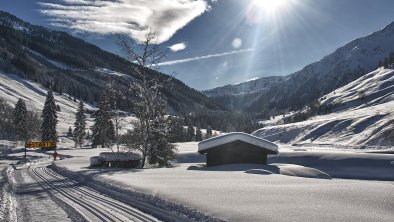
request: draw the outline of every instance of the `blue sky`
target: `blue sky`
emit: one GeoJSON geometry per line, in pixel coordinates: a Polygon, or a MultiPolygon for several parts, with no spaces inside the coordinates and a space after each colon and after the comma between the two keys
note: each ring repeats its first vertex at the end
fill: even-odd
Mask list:
{"type": "Polygon", "coordinates": [[[166,73],[175,73],[176,77],[195,89],[208,89],[219,86],[236,83],[259,77],[274,75],[287,75],[299,70],[310,63],[319,60],[339,47],[356,38],[364,36],[380,29],[394,21],[394,0],[193,0],[109,0],[103,1],[81,0],[0,0],[0,10],[7,11],[31,23],[45,26],[54,29],[61,29],[112,52],[119,54],[119,50],[114,42],[113,33],[124,33],[136,40],[141,40],[148,29],[154,29],[158,34],[162,47],[172,47],[168,55],[159,70],[166,73]]]}

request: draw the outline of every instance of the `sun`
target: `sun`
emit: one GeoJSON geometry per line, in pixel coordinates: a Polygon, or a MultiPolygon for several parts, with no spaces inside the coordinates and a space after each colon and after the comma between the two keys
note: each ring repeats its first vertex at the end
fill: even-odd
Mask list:
{"type": "Polygon", "coordinates": [[[285,15],[289,13],[289,9],[294,8],[296,4],[298,4],[296,0],[250,0],[246,2],[248,3],[247,7],[245,11],[245,19],[248,24],[253,25],[259,24],[262,22],[269,22],[278,21],[282,19],[285,15]]]}
{"type": "Polygon", "coordinates": [[[275,14],[278,10],[285,6],[287,0],[253,0],[252,2],[252,6],[271,14],[275,14]]]}

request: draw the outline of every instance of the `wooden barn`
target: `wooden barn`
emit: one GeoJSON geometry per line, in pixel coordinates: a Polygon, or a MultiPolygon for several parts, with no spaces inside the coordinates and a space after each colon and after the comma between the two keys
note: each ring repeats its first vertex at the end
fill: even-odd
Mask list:
{"type": "Polygon", "coordinates": [[[267,164],[267,154],[278,154],[278,146],[273,143],[255,136],[248,134],[239,132],[235,132],[212,138],[203,141],[198,144],[198,152],[201,154],[206,154],[206,166],[212,166],[226,164],[244,163],[263,164],[267,164]]]}

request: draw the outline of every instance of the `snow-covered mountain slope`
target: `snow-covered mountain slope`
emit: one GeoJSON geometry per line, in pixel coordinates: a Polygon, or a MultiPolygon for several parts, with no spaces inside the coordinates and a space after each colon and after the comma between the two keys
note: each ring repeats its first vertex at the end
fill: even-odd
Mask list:
{"type": "MultiPolygon", "coordinates": [[[[36,83],[22,79],[15,75],[8,75],[0,72],[0,97],[6,101],[11,105],[14,106],[19,98],[22,98],[25,102],[28,110],[36,112],[41,113],[45,102],[47,91],[45,88],[36,83]]],[[[63,135],[67,132],[69,127],[74,125],[75,120],[75,116],[76,110],[78,106],[78,102],[74,102],[73,100],[68,98],[68,95],[64,94],[54,93],[55,103],[60,106],[61,111],[58,114],[58,121],[57,130],[59,135],[63,135]]],[[[85,108],[91,110],[95,110],[95,108],[90,105],[85,103],[85,108]]],[[[88,117],[87,122],[89,128],[92,124],[92,119],[88,117]]]]}
{"type": "Polygon", "coordinates": [[[381,104],[394,100],[394,73],[392,69],[386,69],[380,68],[367,74],[352,82],[328,94],[320,99],[320,103],[324,105],[337,104],[341,104],[334,109],[337,111],[351,109],[357,109],[364,108],[376,105],[381,104]]]}
{"type": "Polygon", "coordinates": [[[333,113],[313,117],[308,120],[296,123],[268,126],[254,132],[254,135],[261,137],[268,140],[282,143],[299,144],[311,143],[316,144],[330,144],[350,146],[360,146],[367,145],[369,146],[390,145],[387,136],[388,131],[394,128],[394,91],[394,69],[387,69],[379,68],[340,88],[320,98],[321,104],[337,104],[333,113]]]}

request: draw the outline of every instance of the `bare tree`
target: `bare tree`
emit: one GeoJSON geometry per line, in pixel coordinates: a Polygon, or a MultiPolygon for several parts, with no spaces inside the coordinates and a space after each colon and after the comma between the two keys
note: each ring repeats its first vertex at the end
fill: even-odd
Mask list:
{"type": "Polygon", "coordinates": [[[169,158],[174,156],[174,152],[175,146],[166,141],[165,119],[166,100],[161,91],[165,85],[167,85],[173,76],[164,77],[159,75],[151,70],[158,68],[159,63],[167,55],[167,50],[163,50],[157,43],[157,36],[152,31],[146,35],[145,41],[136,44],[132,42],[125,36],[118,36],[117,43],[125,53],[128,59],[134,63],[132,71],[138,76],[138,80],[130,83],[130,87],[133,97],[133,110],[136,116],[139,120],[138,129],[135,129],[140,137],[139,141],[135,141],[135,148],[141,151],[142,155],[142,162],[141,167],[144,168],[146,159],[147,157],[150,163],[158,162],[160,166],[166,165],[169,158]],[[159,148],[156,141],[160,141],[160,146],[159,148]],[[166,151],[160,150],[164,146],[166,151]]]}
{"type": "MultiPolygon", "coordinates": [[[[115,142],[117,150],[117,154],[118,162],[120,159],[120,143],[119,145],[120,132],[119,132],[122,128],[123,127],[124,117],[120,116],[120,114],[118,108],[117,98],[121,97],[125,97],[124,96],[121,91],[117,90],[114,85],[116,85],[114,81],[111,81],[111,82],[107,84],[105,91],[110,101],[110,106],[112,111],[111,116],[114,123],[115,133],[115,142]]],[[[112,146],[111,148],[111,149],[113,153],[112,146]]]]}

